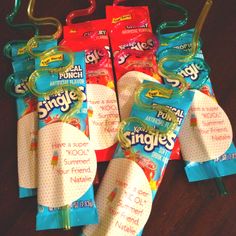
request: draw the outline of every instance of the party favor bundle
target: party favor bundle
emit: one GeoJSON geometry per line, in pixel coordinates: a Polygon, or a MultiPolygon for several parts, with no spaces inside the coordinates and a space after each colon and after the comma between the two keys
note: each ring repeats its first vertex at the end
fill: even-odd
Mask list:
{"type": "Polygon", "coordinates": [[[232,142],[233,136],[231,124],[226,114],[216,101],[210,78],[210,69],[203,56],[200,34],[206,18],[212,4],[212,0],[207,0],[199,17],[194,29],[165,34],[164,29],[182,27],[188,21],[188,11],[182,7],[164,0],[159,1],[167,7],[175,10],[183,16],[181,20],[159,23],[156,37],[152,30],[148,8],[144,6],[127,7],[116,5],[126,0],[115,0],[113,6],[106,6],[106,18],[80,23],[72,23],[76,18],[92,14],[96,8],[96,0],[89,0],[90,6],[85,9],[74,10],[68,14],[64,28],[56,18],[50,17],[39,18],[34,16],[35,0],[30,0],[28,6],[28,15],[33,24],[13,25],[13,20],[19,9],[20,3],[16,0],[13,12],[7,16],[7,21],[10,26],[22,29],[26,26],[35,30],[35,35],[28,41],[11,41],[4,48],[5,55],[12,59],[13,73],[7,78],[5,86],[7,91],[17,99],[17,154],[20,198],[37,195],[36,230],[63,229],[68,230],[72,227],[83,226],[81,236],[141,236],[150,215],[154,199],[161,183],[168,163],[170,159],[180,159],[180,146],[185,165],[185,170],[189,182],[215,178],[222,194],[228,194],[221,177],[236,173],[236,148],[232,142]],[[97,172],[97,162],[111,161],[94,197],[94,185],[97,172]],[[37,26],[51,25],[57,29],[52,35],[39,35],[37,26]],[[58,43],[63,30],[64,38],[58,43]]]}

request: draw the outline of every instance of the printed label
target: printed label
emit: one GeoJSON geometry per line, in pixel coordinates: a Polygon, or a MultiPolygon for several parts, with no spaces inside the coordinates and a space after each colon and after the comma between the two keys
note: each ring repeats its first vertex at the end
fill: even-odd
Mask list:
{"type": "Polygon", "coordinates": [[[44,119],[56,108],[60,108],[61,113],[65,113],[69,111],[70,110],[73,103],[73,102],[78,101],[78,99],[77,94],[73,91],[63,91],[63,92],[53,95],[49,97],[46,97],[44,101],[38,102],[38,113],[39,119],[44,119]]]}
{"type": "Polygon", "coordinates": [[[187,116],[182,129],[180,133],[180,137],[181,151],[183,155],[183,159],[187,161],[192,161],[203,162],[215,159],[224,154],[229,147],[232,141],[232,128],[229,120],[227,116],[221,107],[217,103],[217,102],[210,97],[196,90],[195,93],[192,105],[187,116]]]}
{"type": "MultiPolygon", "coordinates": [[[[154,40],[155,39],[150,38],[145,41],[144,42],[140,41],[129,42],[129,43],[119,46],[120,50],[130,49],[135,50],[144,51],[153,49],[155,47],[156,43],[154,40]]],[[[124,64],[122,63],[121,63],[119,64],[124,64]]]]}
{"type": "Polygon", "coordinates": [[[142,169],[133,161],[125,159],[121,159],[113,159],[110,163],[104,178],[98,191],[96,198],[97,207],[100,218],[100,223],[97,225],[92,225],[85,227],[84,232],[83,232],[86,236],[99,235],[126,236],[137,235],[145,225],[150,214],[152,205],[152,192],[148,181],[142,169]]]}
{"type": "Polygon", "coordinates": [[[19,48],[17,52],[17,55],[24,55],[22,54],[26,53],[26,47],[21,47],[23,48],[19,48]]]}
{"type": "Polygon", "coordinates": [[[59,54],[47,57],[47,58],[41,60],[40,62],[40,66],[45,67],[43,66],[48,66],[48,64],[54,62],[58,61],[62,61],[64,58],[63,54],[61,54],[63,53],[59,54]]]}
{"type": "Polygon", "coordinates": [[[23,116],[22,118],[18,120],[17,129],[17,141],[18,163],[18,173],[19,183],[20,187],[27,188],[36,188],[37,186],[37,174],[36,176],[37,170],[37,157],[36,153],[37,145],[37,112],[32,112],[27,115],[23,116]]]}
{"type": "MultiPolygon", "coordinates": [[[[191,43],[187,43],[175,46],[172,48],[176,48],[177,49],[190,51],[192,48],[192,41],[191,43]]],[[[168,47],[168,44],[167,45],[168,47]]]]}
{"type": "Polygon", "coordinates": [[[131,14],[126,14],[128,15],[124,15],[117,18],[113,18],[112,21],[113,24],[117,23],[121,21],[125,21],[133,19],[132,18],[131,14]]]}
{"type": "Polygon", "coordinates": [[[144,151],[146,152],[150,152],[152,153],[156,148],[157,147],[163,146],[166,149],[170,151],[173,149],[176,137],[176,134],[174,133],[173,132],[167,135],[168,134],[161,134],[159,133],[155,134],[151,134],[147,132],[147,131],[140,127],[134,127],[134,130],[132,131],[126,131],[124,134],[124,135],[129,141],[129,145],[134,146],[138,144],[142,145],[144,151]]]}
{"type": "Polygon", "coordinates": [[[188,65],[181,70],[178,74],[185,78],[189,77],[190,75],[191,80],[194,81],[198,79],[200,71],[203,69],[201,65],[192,63],[193,64],[188,65]]]}
{"type": "Polygon", "coordinates": [[[28,83],[27,79],[29,78],[26,77],[24,78],[22,78],[22,82],[16,85],[15,88],[15,93],[18,94],[25,94],[28,90],[27,83],[28,83]]]}
{"type": "Polygon", "coordinates": [[[142,24],[137,26],[138,25],[129,25],[125,26],[125,28],[130,30],[133,29],[143,29],[144,28],[145,29],[149,27],[148,23],[146,23],[142,24]]]}
{"type": "Polygon", "coordinates": [[[118,110],[116,95],[114,90],[102,85],[94,84],[87,84],[87,88],[88,110],[89,124],[90,139],[93,144],[94,150],[99,150],[107,148],[111,146],[117,142],[116,137],[118,130],[118,126],[120,121],[119,117],[118,110]]]}
{"type": "Polygon", "coordinates": [[[91,50],[86,52],[86,55],[85,60],[86,64],[97,64],[102,58],[103,56],[104,58],[104,52],[103,50],[99,50],[95,49],[96,50],[91,50]]]}
{"type": "Polygon", "coordinates": [[[159,90],[151,89],[146,93],[146,97],[151,98],[151,99],[155,97],[170,98],[172,91],[170,90],[168,91],[167,89],[165,93],[164,93],[159,90]]]}
{"type": "MultiPolygon", "coordinates": [[[[187,83],[190,88],[196,88],[207,80],[209,75],[209,69],[208,67],[202,59],[198,58],[194,58],[192,62],[186,63],[179,68],[175,69],[175,73],[179,74],[181,76],[185,79],[187,83]]],[[[170,84],[171,84],[172,87],[179,87],[181,83],[180,81],[169,78],[165,78],[165,81],[170,84]]]]}
{"type": "Polygon", "coordinates": [[[81,197],[91,186],[95,177],[97,164],[95,152],[91,146],[90,142],[86,135],[74,126],[62,122],[58,122],[44,127],[39,130],[39,140],[38,155],[40,158],[38,162],[39,173],[38,204],[49,207],[61,207],[70,204],[81,197]]]}
{"type": "Polygon", "coordinates": [[[63,73],[59,73],[59,78],[57,79],[62,80],[67,80],[74,79],[76,82],[76,79],[83,79],[84,76],[83,71],[83,67],[82,69],[81,65],[74,65],[74,66],[67,70],[63,73]]]}

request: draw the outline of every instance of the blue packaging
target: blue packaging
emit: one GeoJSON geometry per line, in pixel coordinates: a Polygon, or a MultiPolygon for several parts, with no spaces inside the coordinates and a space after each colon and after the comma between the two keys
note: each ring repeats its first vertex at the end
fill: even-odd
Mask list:
{"type": "MultiPolygon", "coordinates": [[[[96,172],[97,165],[95,152],[90,143],[88,137],[88,120],[86,90],[85,57],[84,52],[74,53],[75,62],[73,67],[64,73],[52,73],[48,72],[42,73],[36,82],[36,87],[39,91],[43,92],[51,90],[58,86],[69,85],[78,87],[83,94],[83,100],[82,105],[72,117],[70,117],[64,122],[60,119],[75,107],[78,101],[77,93],[70,89],[64,89],[45,97],[38,96],[38,123],[39,127],[38,138],[38,211],[36,219],[36,230],[43,230],[64,228],[64,206],[68,207],[68,214],[70,227],[91,224],[96,224],[98,220],[97,210],[94,199],[93,182],[96,172]]],[[[62,61],[67,58],[67,54],[59,53],[43,59],[36,58],[36,69],[54,68],[60,66],[62,61]]]]}
{"type": "MultiPolygon", "coordinates": [[[[29,77],[34,70],[35,66],[35,60],[29,56],[25,49],[27,41],[22,41],[22,42],[12,45],[11,51],[12,58],[13,60],[12,65],[14,74],[9,77],[14,88],[14,92],[12,94],[16,97],[17,117],[17,150],[18,168],[19,190],[19,197],[24,198],[34,196],[36,195],[37,180],[36,179],[36,168],[37,131],[37,122],[36,111],[37,105],[36,98],[29,92],[28,87],[28,81],[29,77]]],[[[39,44],[39,47],[34,49],[36,51],[41,52],[46,50],[54,46],[56,46],[57,42],[53,41],[46,44],[43,42],[39,44]]]]}
{"type": "MultiPolygon", "coordinates": [[[[168,37],[169,37],[173,38],[167,42],[169,43],[164,43],[160,42],[160,45],[157,52],[156,52],[159,59],[163,56],[161,54],[166,53],[166,51],[172,49],[186,52],[190,52],[192,49],[192,38],[194,30],[194,28],[188,30],[165,34],[164,35],[168,37]]],[[[202,46],[202,41],[203,40],[199,39],[197,53],[201,50],[202,46]]]]}
{"type": "MultiPolygon", "coordinates": [[[[236,148],[233,142],[232,142],[227,151],[223,154],[213,160],[205,161],[204,162],[188,161],[186,163],[185,170],[187,177],[190,182],[199,181],[214,178],[226,176],[236,174],[236,148]]],[[[204,60],[204,56],[201,49],[201,43],[199,43],[199,47],[196,54],[192,60],[188,62],[182,63],[167,62],[165,67],[169,70],[181,75],[185,78],[189,88],[198,90],[210,97],[215,99],[215,97],[212,86],[209,74],[210,74],[210,69],[204,60]]],[[[158,52],[159,59],[169,54],[184,55],[190,52],[191,46],[192,34],[188,33],[193,33],[193,29],[181,32],[184,36],[180,42],[176,40],[170,42],[166,49],[164,45],[158,52]]],[[[165,83],[167,83],[174,87],[178,87],[178,82],[174,82],[164,79],[165,83]]],[[[178,32],[169,35],[180,34],[178,32]]]]}
{"type": "MultiPolygon", "coordinates": [[[[170,109],[175,113],[178,123],[173,131],[167,134],[151,133],[144,127],[139,124],[141,121],[157,130],[169,125],[170,117],[165,112],[152,109],[144,109],[135,103],[132,108],[131,117],[138,118],[140,122],[134,121],[126,124],[123,131],[126,138],[131,145],[131,149],[126,149],[119,144],[113,157],[110,162],[104,177],[96,195],[96,201],[100,219],[99,225],[86,226],[83,232],[83,236],[100,235],[127,235],[129,234],[141,236],[143,228],[147,221],[151,210],[152,203],[162,180],[163,176],[177,137],[192,101],[194,93],[188,90],[181,95],[172,96],[168,98],[164,96],[155,95],[151,98],[145,95],[154,90],[159,90],[156,87],[144,89],[141,93],[141,100],[146,104],[159,104],[170,109]]],[[[166,89],[165,85],[158,85],[158,86],[166,89]]],[[[157,83],[151,82],[151,86],[157,83]]]]}

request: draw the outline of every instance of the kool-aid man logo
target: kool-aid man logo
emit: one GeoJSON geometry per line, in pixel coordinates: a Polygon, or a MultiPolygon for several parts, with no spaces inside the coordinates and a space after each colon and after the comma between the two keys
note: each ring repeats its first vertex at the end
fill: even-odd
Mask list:
{"type": "Polygon", "coordinates": [[[134,127],[134,131],[126,131],[124,134],[125,137],[129,140],[129,144],[132,146],[138,145],[138,144],[143,146],[143,149],[147,152],[152,152],[156,147],[163,146],[168,150],[170,151],[173,149],[176,137],[176,134],[172,132],[167,135],[165,134],[158,134],[160,133],[152,134],[147,132],[147,131],[140,127],[134,127]]]}
{"type": "MultiPolygon", "coordinates": [[[[38,111],[39,119],[43,119],[47,117],[52,110],[56,108],[59,108],[62,113],[65,113],[69,111],[73,103],[74,102],[78,100],[78,99],[77,95],[75,91],[64,91],[62,92],[45,98],[45,100],[38,103],[38,111]]],[[[86,97],[84,93],[85,89],[83,86],[79,87],[84,96],[84,101],[86,98],[86,97]]]]}

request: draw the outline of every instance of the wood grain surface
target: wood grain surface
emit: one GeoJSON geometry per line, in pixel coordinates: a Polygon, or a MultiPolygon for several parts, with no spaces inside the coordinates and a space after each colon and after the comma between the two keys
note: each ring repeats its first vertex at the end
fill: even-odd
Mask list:
{"type": "MultiPolygon", "coordinates": [[[[196,183],[188,183],[184,171],[184,164],[180,161],[170,161],[164,178],[153,205],[152,213],[144,231],[143,236],[236,236],[236,176],[231,176],[224,178],[224,182],[230,194],[224,197],[220,196],[213,180],[196,183]]],[[[29,236],[78,235],[79,228],[74,228],[70,231],[56,230],[35,232],[36,198],[18,199],[16,147],[16,111],[15,100],[4,91],[3,85],[6,78],[12,71],[10,60],[6,59],[1,52],[0,73],[1,77],[0,96],[0,157],[0,235],[15,236],[29,236]]],[[[204,55],[211,68],[211,78],[216,96],[219,103],[229,116],[235,134],[236,120],[236,110],[235,106],[236,100],[236,28],[236,0],[215,0],[202,34],[204,55]]],[[[87,1],[69,0],[65,1],[59,0],[37,0],[35,12],[37,16],[52,16],[58,18],[64,25],[66,16],[71,10],[88,6],[87,1]]],[[[6,42],[16,39],[28,39],[33,33],[16,31],[8,27],[5,22],[5,16],[11,11],[14,0],[2,1],[0,16],[0,48],[2,49],[6,42]]],[[[132,5],[149,5],[153,27],[155,30],[157,24],[164,20],[175,19],[180,16],[176,13],[161,6],[158,0],[134,1],[127,1],[132,5]]],[[[181,4],[189,10],[190,16],[188,24],[184,29],[193,27],[205,0],[175,0],[174,2],[181,4]]],[[[80,21],[105,17],[105,5],[111,5],[113,1],[97,0],[97,7],[95,15],[78,20],[80,21]]],[[[26,9],[28,1],[24,0],[16,22],[27,22],[26,9]]],[[[99,170],[101,177],[105,170],[106,164],[99,164],[99,170]]]]}

